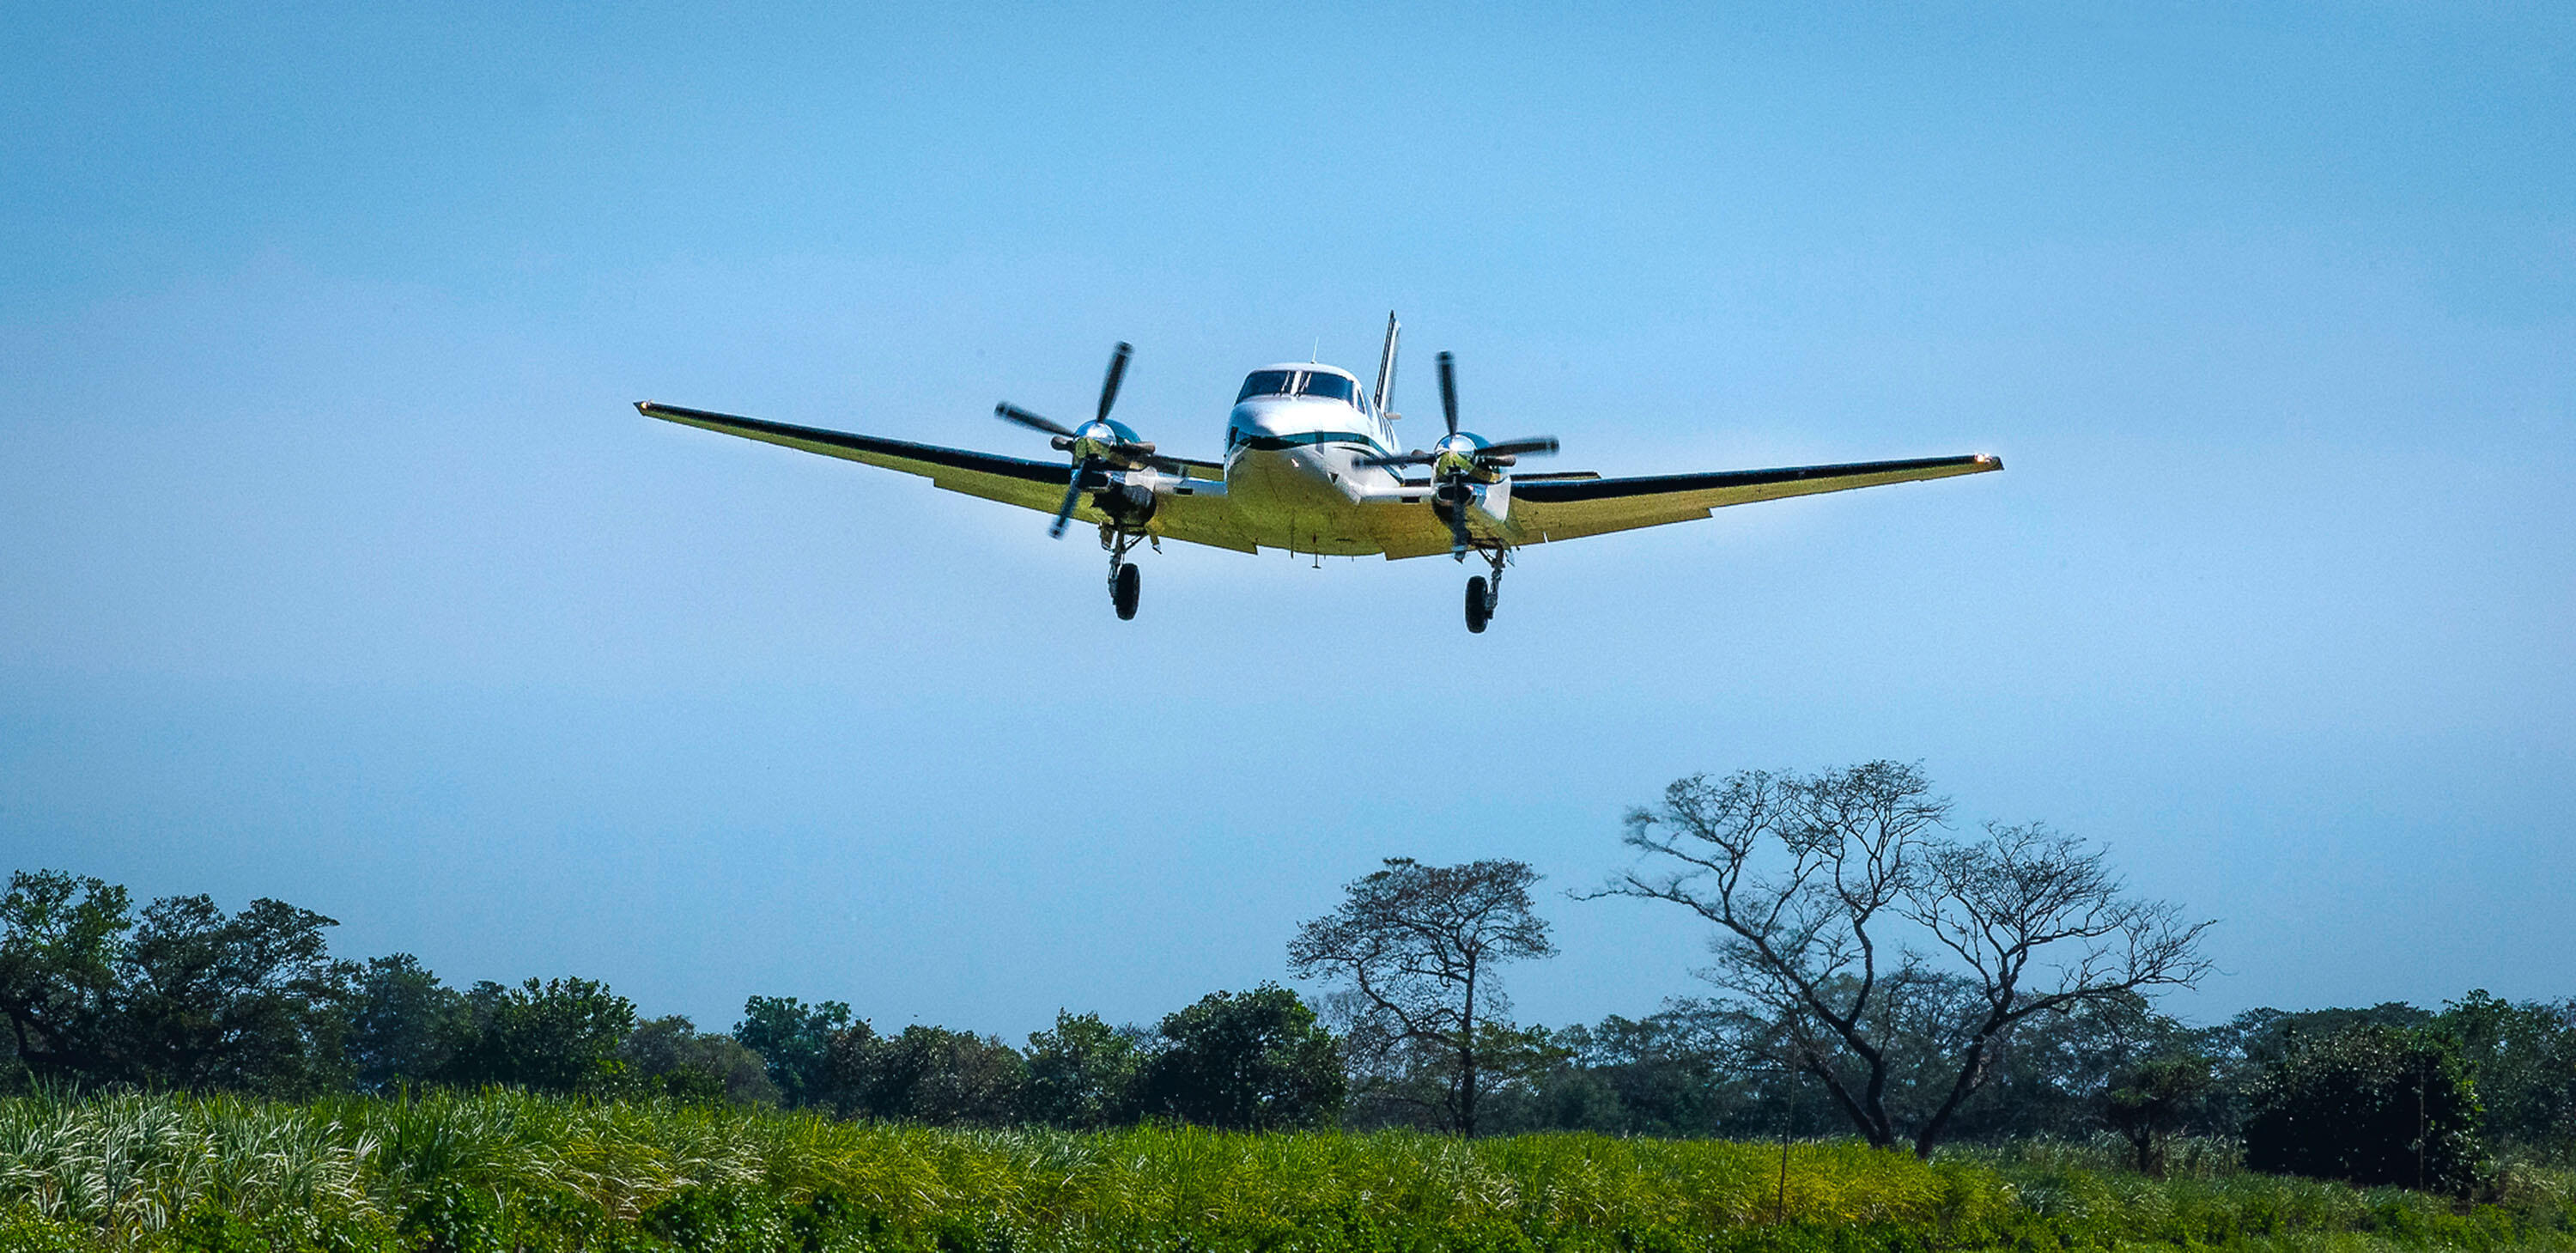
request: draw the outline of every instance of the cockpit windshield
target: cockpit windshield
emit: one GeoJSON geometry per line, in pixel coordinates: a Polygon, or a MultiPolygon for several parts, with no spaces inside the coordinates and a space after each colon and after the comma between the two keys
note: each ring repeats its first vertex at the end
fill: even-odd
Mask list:
{"type": "Polygon", "coordinates": [[[1289,394],[1292,389],[1295,372],[1282,370],[1261,370],[1250,374],[1237,398],[1238,402],[1257,396],[1289,394]]]}
{"type": "Polygon", "coordinates": [[[1359,387],[1350,377],[1318,370],[1259,370],[1249,375],[1237,398],[1237,402],[1261,396],[1301,395],[1310,398],[1334,400],[1365,408],[1359,397],[1359,387]]]}
{"type": "Polygon", "coordinates": [[[1309,397],[1333,399],[1354,404],[1357,388],[1353,380],[1340,375],[1316,371],[1307,374],[1303,394],[1309,397]]]}

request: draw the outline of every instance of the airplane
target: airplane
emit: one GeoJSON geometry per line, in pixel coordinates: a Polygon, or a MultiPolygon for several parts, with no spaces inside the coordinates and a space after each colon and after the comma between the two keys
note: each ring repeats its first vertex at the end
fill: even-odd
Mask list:
{"type": "Polygon", "coordinates": [[[1041,461],[803,426],[644,401],[635,404],[644,416],[928,477],[933,486],[1052,514],[1048,535],[1060,539],[1074,519],[1096,526],[1109,560],[1109,589],[1119,619],[1135,617],[1142,579],[1130,553],[1165,538],[1252,553],[1268,548],[1322,556],[1479,557],[1490,572],[1468,579],[1463,610],[1469,632],[1483,633],[1497,609],[1503,572],[1520,547],[1708,517],[1719,506],[2001,470],[2000,458],[1984,454],[1830,465],[1614,478],[1592,472],[1516,473],[1519,458],[1556,454],[1559,441],[1547,436],[1491,441],[1460,428],[1453,354],[1439,353],[1437,370],[1445,434],[1425,448],[1399,452],[1391,407],[1400,325],[1390,313],[1373,388],[1345,369],[1316,362],[1266,365],[1249,372],[1227,419],[1221,462],[1172,456],[1110,416],[1133,351],[1124,341],[1113,350],[1093,420],[1072,428],[1005,401],[995,416],[1045,435],[1066,461],[1041,461]]]}

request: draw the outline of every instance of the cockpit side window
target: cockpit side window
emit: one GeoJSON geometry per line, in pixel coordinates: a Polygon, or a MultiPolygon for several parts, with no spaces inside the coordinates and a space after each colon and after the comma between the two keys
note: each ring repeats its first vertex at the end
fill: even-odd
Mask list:
{"type": "Polygon", "coordinates": [[[1237,398],[1239,402],[1256,396],[1288,394],[1292,388],[1294,372],[1279,370],[1261,370],[1250,374],[1237,398]]]}
{"type": "Polygon", "coordinates": [[[1355,403],[1356,386],[1350,378],[1318,371],[1307,373],[1303,394],[1312,398],[1325,398],[1338,400],[1348,403],[1355,403]]]}

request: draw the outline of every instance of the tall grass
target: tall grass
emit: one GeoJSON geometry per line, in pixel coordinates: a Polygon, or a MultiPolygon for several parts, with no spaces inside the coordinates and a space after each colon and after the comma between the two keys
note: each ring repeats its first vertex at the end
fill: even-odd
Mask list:
{"type": "Polygon", "coordinates": [[[1792,1146],[1784,1179],[1779,1145],[1548,1135],[1469,1141],[1406,1133],[1242,1135],[1171,1126],[1092,1133],[940,1130],[714,1107],[599,1103],[511,1094],[437,1093],[392,1099],[342,1098],[297,1105],[163,1095],[45,1096],[0,1101],[0,1249],[895,1249],[967,1253],[1088,1253],[1093,1250],[1751,1249],[1842,1253],[1953,1248],[2112,1249],[2127,1246],[2572,1248],[2562,1175],[2555,1209],[2536,1203],[2460,1214],[2440,1200],[2220,1171],[2157,1182],[2045,1145],[2012,1154],[1951,1155],[1933,1164],[1847,1142],[1792,1146]]]}

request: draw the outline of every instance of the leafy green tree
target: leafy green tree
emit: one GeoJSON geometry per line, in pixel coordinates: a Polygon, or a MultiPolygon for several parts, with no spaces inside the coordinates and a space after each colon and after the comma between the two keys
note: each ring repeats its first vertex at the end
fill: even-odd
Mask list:
{"type": "Polygon", "coordinates": [[[1157,1048],[1144,1067],[1141,1084],[1145,1112],[1222,1128],[1261,1131],[1329,1125],[1339,1116],[1347,1090],[1338,1044],[1294,991],[1267,982],[1249,993],[1215,992],[1162,1020],[1156,1031],[1157,1048]]]}
{"type": "Polygon", "coordinates": [[[2244,1128],[2247,1166],[2263,1171],[2466,1194],[2484,1174],[2485,1156],[2478,1139],[2480,1108],[2470,1067],[2453,1042],[2429,1031],[2366,1025],[2298,1042],[2271,1068],[2253,1096],[2254,1109],[2244,1128]]]}
{"type": "Polygon", "coordinates": [[[449,1069],[456,1046],[471,1033],[471,1012],[464,994],[447,986],[412,954],[398,953],[369,960],[356,977],[347,1036],[348,1059],[360,1090],[383,1091],[401,1084],[431,1082],[449,1069]]]}
{"type": "Polygon", "coordinates": [[[2404,1002],[2384,1002],[2370,1007],[2339,1007],[2294,1011],[2264,1006],[2241,1012],[2226,1022],[2201,1030],[2198,1050],[2214,1060],[2214,1086],[2204,1108],[2201,1131],[2236,1136],[2253,1113],[2255,1095],[2266,1085],[2273,1070],[2300,1046],[2360,1026],[2381,1026],[2414,1031],[2431,1025],[2431,1014],[2404,1002]]]}
{"type": "Polygon", "coordinates": [[[835,1038],[836,1079],[850,1114],[862,1117],[914,1121],[937,1126],[972,1125],[997,1126],[1015,1122],[1027,1067],[1018,1052],[997,1039],[916,1023],[895,1036],[880,1036],[861,1020],[835,1038]]]}
{"type": "Polygon", "coordinates": [[[640,1022],[617,1049],[631,1092],[690,1101],[722,1101],[747,1105],[775,1106],[780,1095],[767,1076],[762,1058],[730,1035],[698,1032],[687,1016],[671,1015],[640,1022]]]}
{"type": "Polygon", "coordinates": [[[32,1076],[71,1083],[134,1082],[192,1089],[224,1089],[293,1096],[344,1085],[341,1036],[354,966],[329,959],[324,932],[334,920],[274,900],[260,899],[229,916],[205,896],[163,897],[134,915],[125,890],[99,880],[41,871],[15,873],[0,906],[0,1013],[7,1016],[16,1054],[32,1076]]]}
{"type": "Polygon", "coordinates": [[[1134,1033],[1109,1026],[1096,1014],[1074,1015],[1061,1009],[1054,1028],[1030,1034],[1026,1056],[1027,1080],[1022,1097],[1022,1114],[1027,1121],[1073,1129],[1094,1129],[1130,1121],[1137,1097],[1136,1087],[1143,1057],[1134,1033]]]}
{"type": "Polygon", "coordinates": [[[335,920],[271,899],[257,899],[237,914],[227,915],[206,896],[159,898],[144,909],[118,960],[122,1005],[114,1031],[133,1080],[194,1090],[223,1089],[293,1097],[347,1086],[341,1036],[356,966],[330,958],[324,932],[335,920]]]}
{"type": "Polygon", "coordinates": [[[833,1036],[852,1025],[851,1007],[834,1000],[808,1006],[795,998],[754,996],[746,1001],[743,1018],[733,1028],[733,1036],[763,1059],[769,1080],[776,1087],[782,1103],[791,1107],[834,1104],[832,1049],[833,1036]]]}
{"type": "Polygon", "coordinates": [[[2564,1155],[2576,1154],[2576,1001],[2507,1003],[2478,989],[2446,1007],[2434,1020],[2436,1027],[2459,1041],[2463,1055],[2475,1066],[2485,1125],[2491,1135],[2524,1147],[2564,1155]]]}
{"type": "MultiPolygon", "coordinates": [[[[1640,1020],[1613,1015],[1596,1024],[1574,1026],[1550,1033],[1546,1042],[1560,1058],[1530,1080],[1525,1099],[1506,1101],[1497,1129],[1585,1130],[1618,1135],[1687,1136],[1771,1134],[1779,1130],[1776,1118],[1797,1109],[1784,1091],[1773,1091],[1770,1072],[1743,1068],[1744,1039],[1760,1033],[1739,1012],[1718,1003],[1684,999],[1640,1020]]],[[[1812,1122],[1824,1112],[1820,1101],[1808,1101],[1805,1114],[1812,1122]]],[[[1802,1127],[1810,1135],[1821,1127],[1802,1127]]]]}
{"type": "MultiPolygon", "coordinates": [[[[2203,1055],[2198,1033],[2153,1008],[2145,996],[2109,995],[2027,1018],[1999,1037],[1992,1054],[1992,1076],[1958,1112],[1952,1134],[1961,1139],[1994,1141],[2013,1138],[2060,1135],[2111,1114],[2110,1092],[2136,1083],[2138,1067],[2150,1061],[2203,1055]]],[[[1917,1087],[1902,1097],[1908,1118],[1920,1119],[1936,1098],[1917,1087]]],[[[2181,1107],[2185,1126],[2205,1125],[2207,1114],[2197,1098],[2181,1107]]],[[[1907,1047],[1943,1047],[1937,1040],[1907,1047]]],[[[2179,1132],[2180,1125],[2157,1136],[2179,1132]]]]}
{"type": "Polygon", "coordinates": [[[2213,1077],[2210,1060],[2197,1055],[2156,1057],[2133,1066],[2102,1096],[2103,1120],[2132,1145],[2137,1170],[2158,1178],[2164,1175],[2166,1145],[2185,1127],[2211,1092],[2213,1077]]]}
{"type": "Polygon", "coordinates": [[[574,977],[540,981],[531,977],[515,988],[481,981],[467,993],[467,1034],[454,1051],[447,1078],[465,1085],[497,1084],[551,1092],[615,1092],[624,1082],[624,1066],[617,1053],[636,1023],[635,1005],[598,982],[574,977]]]}
{"type": "Polygon", "coordinates": [[[68,1083],[116,1078],[124,1068],[110,1033],[120,1002],[120,961],[127,932],[132,928],[130,898],[123,887],[52,871],[13,872],[7,894],[0,898],[0,1015],[6,1015],[17,1060],[37,1079],[68,1083]]]}

